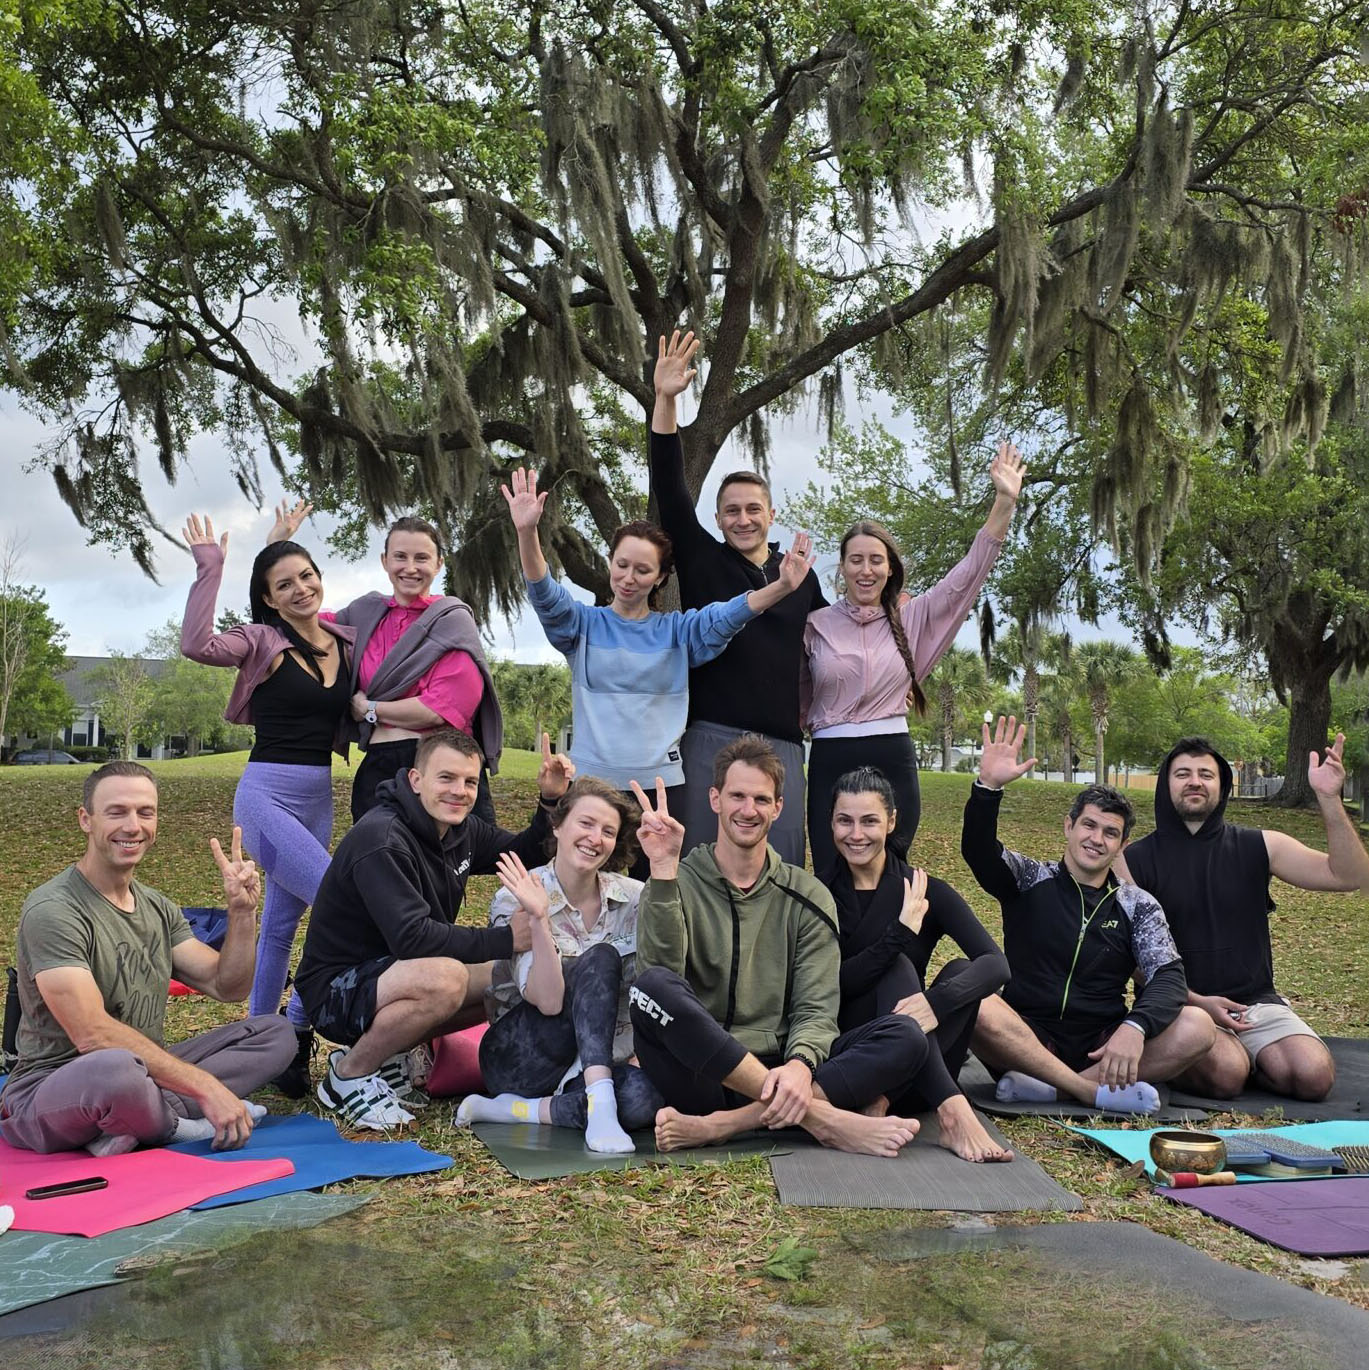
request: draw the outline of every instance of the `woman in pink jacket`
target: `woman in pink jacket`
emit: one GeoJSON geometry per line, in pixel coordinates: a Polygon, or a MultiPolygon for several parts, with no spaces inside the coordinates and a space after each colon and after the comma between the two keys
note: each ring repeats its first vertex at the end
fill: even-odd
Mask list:
{"type": "Polygon", "coordinates": [[[808,835],[814,871],[821,879],[836,859],[828,818],[834,784],[844,773],[867,765],[877,768],[892,782],[897,800],[897,822],[888,844],[905,859],[921,814],[916,759],[907,725],[908,694],[920,715],[927,705],[919,682],[927,676],[953,641],[974,603],[1001,549],[1023,483],[1024,463],[1016,447],[1004,441],[989,468],[996,500],[965,558],[928,591],[911,598],[903,595],[905,575],[901,554],[890,532],[877,522],[859,521],[848,530],[840,545],[839,587],[843,597],[808,616],[800,684],[801,711],[812,740],[807,773],[808,835]]]}

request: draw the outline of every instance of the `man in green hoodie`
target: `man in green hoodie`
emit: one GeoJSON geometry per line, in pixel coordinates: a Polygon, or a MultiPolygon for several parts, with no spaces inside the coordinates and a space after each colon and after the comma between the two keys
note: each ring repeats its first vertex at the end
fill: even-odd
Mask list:
{"type": "Polygon", "coordinates": [[[662,1151],[714,1143],[751,1128],[801,1126],[823,1144],[846,1151],[893,1157],[917,1133],[917,1121],[887,1116],[887,1098],[902,1091],[925,1059],[927,1040],[910,1018],[889,1015],[837,1036],[840,961],[832,897],[813,876],[781,860],[767,840],[782,803],[784,767],[766,739],[745,733],[716,754],[710,801],[718,820],[716,844],[698,846],[681,861],[684,826],[668,812],[663,782],[657,782],[656,808],[634,782],[644,816],[637,836],[651,868],[638,912],[638,979],[630,992],[631,1017],[639,1062],[668,1102],[656,1118],[656,1144],[662,1151]]]}

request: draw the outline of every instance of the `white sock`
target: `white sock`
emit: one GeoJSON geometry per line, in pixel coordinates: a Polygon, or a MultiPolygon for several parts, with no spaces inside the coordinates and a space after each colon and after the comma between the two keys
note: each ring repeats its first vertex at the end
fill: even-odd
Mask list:
{"type": "Polygon", "coordinates": [[[586,1145],[591,1151],[609,1154],[623,1154],[635,1152],[635,1145],[619,1123],[616,1110],[616,1097],[612,1078],[605,1078],[587,1086],[587,1110],[586,1145]]]}
{"type": "Polygon", "coordinates": [[[85,1145],[85,1149],[94,1156],[103,1158],[124,1154],[133,1150],[139,1145],[138,1138],[128,1134],[102,1134],[85,1145]]]}
{"type": "Polygon", "coordinates": [[[268,1110],[265,1106],[250,1101],[246,1101],[246,1107],[253,1124],[257,1123],[268,1114],[268,1110]]]}
{"type": "Polygon", "coordinates": [[[1096,1097],[1096,1106],[1109,1112],[1129,1113],[1149,1113],[1157,1111],[1160,1106],[1159,1094],[1154,1087],[1143,1081],[1138,1081],[1126,1088],[1099,1085],[1096,1097]]]}
{"type": "Polygon", "coordinates": [[[0,1205],[0,1235],[9,1230],[15,1219],[15,1212],[12,1206],[6,1205],[0,1205]]]}
{"type": "Polygon", "coordinates": [[[178,1118],[169,1141],[175,1143],[213,1139],[216,1130],[213,1124],[205,1118],[178,1118]]]}
{"type": "Polygon", "coordinates": [[[1047,1083],[1022,1072],[1008,1071],[998,1080],[995,1093],[998,1100],[1004,1102],[1052,1102],[1058,1099],[1057,1089],[1047,1083]]]}
{"type": "Polygon", "coordinates": [[[475,1122],[503,1123],[522,1122],[538,1123],[538,1100],[530,1099],[511,1093],[504,1093],[492,1098],[476,1094],[468,1095],[462,1100],[455,1111],[453,1121],[457,1127],[475,1122]]]}

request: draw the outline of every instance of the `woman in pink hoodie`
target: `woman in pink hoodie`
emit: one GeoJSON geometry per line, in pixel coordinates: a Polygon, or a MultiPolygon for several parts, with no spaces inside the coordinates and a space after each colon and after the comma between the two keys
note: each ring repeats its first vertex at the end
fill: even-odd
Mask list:
{"type": "Polygon", "coordinates": [[[888,843],[904,859],[921,816],[917,764],[907,725],[908,695],[920,715],[927,703],[919,682],[927,676],[953,641],[974,603],[1001,549],[1022,485],[1025,464],[1014,444],[1004,441],[989,467],[996,497],[988,517],[964,559],[928,591],[913,597],[904,596],[904,564],[895,540],[881,524],[863,520],[850,527],[840,545],[839,600],[807,617],[800,687],[801,710],[812,740],[808,766],[808,835],[814,870],[821,878],[836,858],[828,822],[833,788],[840,775],[863,766],[876,767],[892,782],[897,799],[897,823],[888,843]]]}

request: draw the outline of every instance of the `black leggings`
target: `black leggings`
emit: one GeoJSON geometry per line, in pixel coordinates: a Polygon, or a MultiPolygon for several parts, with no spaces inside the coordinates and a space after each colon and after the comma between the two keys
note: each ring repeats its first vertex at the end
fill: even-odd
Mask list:
{"type": "Polygon", "coordinates": [[[551,1096],[551,1120],[555,1125],[584,1129],[588,1117],[583,1074],[568,1083],[563,1094],[554,1093],[578,1053],[583,1067],[612,1067],[619,1121],[628,1131],[651,1124],[662,1102],[641,1070],[629,1065],[613,1066],[613,1048],[622,971],[621,956],[611,944],[601,942],[562,966],[565,986],[562,1008],[558,1015],[545,1014],[524,1000],[497,1021],[482,1037],[478,1060],[487,1088],[494,1093],[508,1092],[535,1098],[551,1096]]]}
{"type": "MultiPolygon", "coordinates": [[[[400,769],[413,769],[419,738],[407,738],[372,745],[364,754],[354,778],[351,802],[352,820],[356,822],[376,804],[376,789],[382,782],[395,778],[400,769]]],[[[473,815],[495,826],[496,822],[487,769],[482,761],[476,801],[471,811],[473,815]]]]}
{"type": "MultiPolygon", "coordinates": [[[[966,1058],[981,1001],[973,1000],[942,1018],[928,1039],[931,1048],[927,1059],[903,1096],[891,1099],[891,1112],[903,1115],[937,1107],[959,1090],[956,1080],[966,1058]]],[[[838,1024],[845,1029],[892,1012],[894,1005],[905,998],[925,991],[916,969],[906,955],[899,954],[872,988],[843,1003],[838,1024]]],[[[970,962],[962,957],[949,962],[934,978],[933,985],[945,985],[969,968],[970,962]]]]}
{"type": "Polygon", "coordinates": [[[832,795],[839,778],[849,771],[868,765],[881,770],[895,791],[897,823],[887,843],[905,861],[920,819],[920,794],[916,753],[906,731],[899,733],[843,738],[817,738],[812,741],[807,768],[807,800],[808,840],[814,872],[821,874],[829,870],[837,857],[831,834],[832,795]]]}
{"type": "MultiPolygon", "coordinates": [[[[686,980],[674,972],[655,966],[642,973],[631,990],[629,1002],[636,1047],[642,1066],[668,1103],[686,1114],[701,1115],[753,1102],[723,1086],[722,1081],[736,1069],[748,1053],[705,1009],[686,980]]],[[[892,1098],[906,1091],[928,1057],[928,1041],[918,1026],[908,1017],[886,1015],[837,1036],[827,1060],[814,1072],[814,1082],[834,1106],[851,1111],[861,1109],[883,1094],[892,1098]]],[[[770,1068],[782,1062],[778,1055],[756,1054],[761,1063],[770,1068]]]]}

